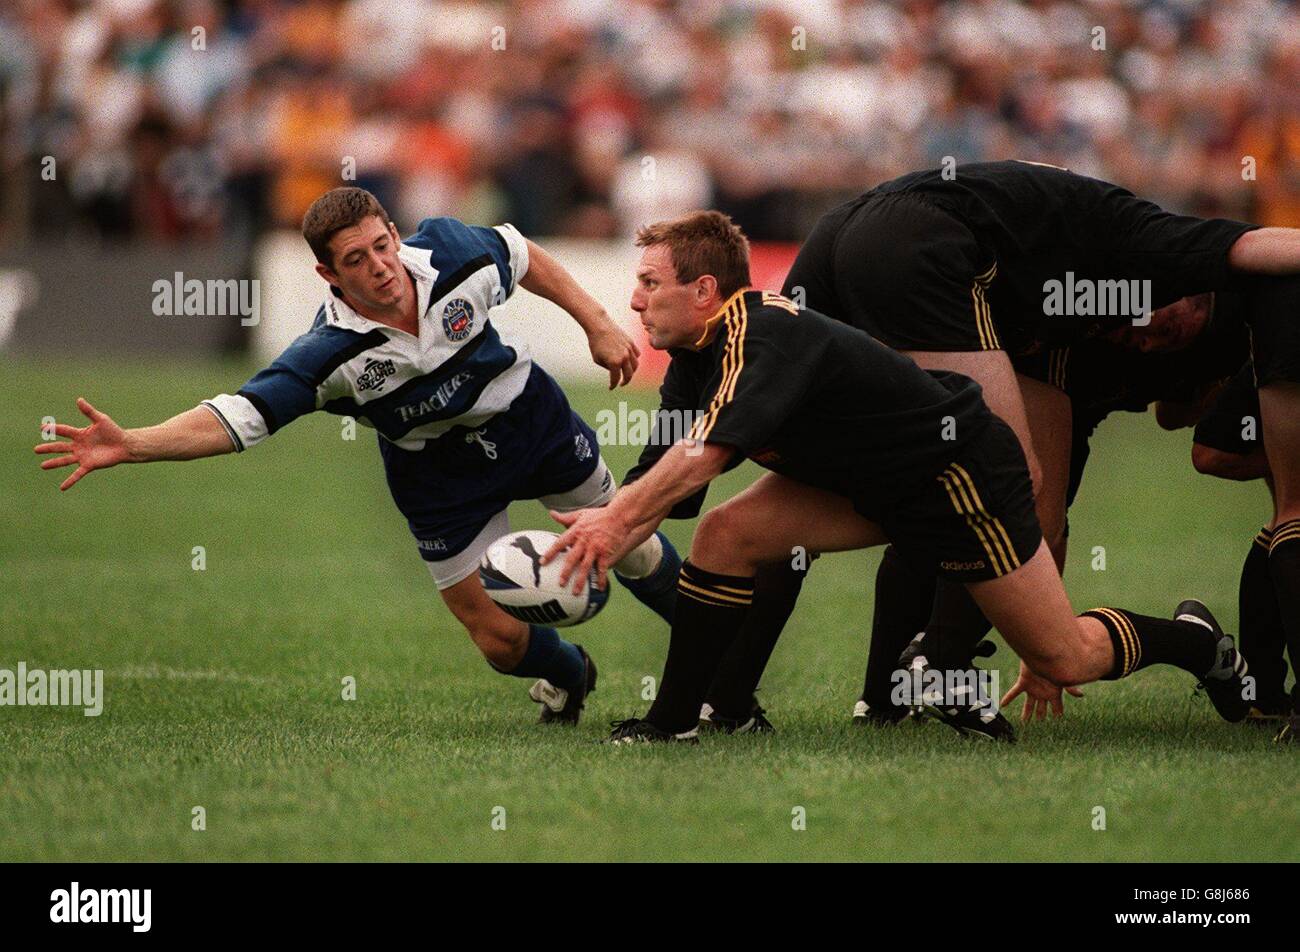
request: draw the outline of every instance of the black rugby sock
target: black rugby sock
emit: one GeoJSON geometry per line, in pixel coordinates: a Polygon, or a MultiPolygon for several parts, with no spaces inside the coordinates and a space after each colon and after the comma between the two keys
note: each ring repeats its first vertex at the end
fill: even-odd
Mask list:
{"type": "Polygon", "coordinates": [[[874,610],[870,644],[862,697],[872,708],[888,707],[891,703],[892,674],[897,668],[900,655],[914,637],[924,629],[932,611],[935,597],[936,578],[932,573],[915,569],[904,560],[892,545],[886,549],[876,577],[874,610]]]}
{"type": "Polygon", "coordinates": [[[1175,621],[1147,616],[1120,609],[1104,607],[1085,611],[1082,616],[1095,618],[1102,622],[1110,635],[1114,652],[1114,663],[1111,671],[1102,676],[1102,680],[1117,680],[1153,664],[1170,664],[1201,678],[1210,670],[1216,659],[1217,639],[1211,630],[1195,623],[1175,621]]]}
{"type": "MultiPolygon", "coordinates": [[[[1300,519],[1293,519],[1276,526],[1270,545],[1269,568],[1282,622],[1287,651],[1293,672],[1300,670],[1300,519]]],[[[1300,675],[1291,690],[1293,710],[1300,710],[1300,675]]]]}
{"type": "Polygon", "coordinates": [[[725,653],[706,695],[706,700],[716,713],[726,718],[739,719],[749,718],[756,689],[777,642],[793,611],[808,569],[793,569],[787,561],[761,566],[755,576],[753,602],[739,633],[725,653]]]}
{"type": "Polygon", "coordinates": [[[940,670],[968,670],[972,665],[976,646],[991,629],[991,625],[976,603],[965,585],[947,580],[940,580],[937,585],[933,610],[921,643],[921,653],[926,656],[931,666],[940,670]]]}
{"type": "Polygon", "coordinates": [[[716,574],[699,569],[688,560],[683,564],[678,584],[678,597],[667,659],[655,700],[645,718],[661,730],[676,733],[686,732],[696,726],[704,697],[723,655],[740,631],[753,599],[755,579],[716,574]]]}
{"type": "Polygon", "coordinates": [[[1256,677],[1256,705],[1262,710],[1277,710],[1286,700],[1285,682],[1286,678],[1285,642],[1283,624],[1270,569],[1269,546],[1274,533],[1265,527],[1255,538],[1243,565],[1239,585],[1240,649],[1249,666],[1249,673],[1256,677]]]}

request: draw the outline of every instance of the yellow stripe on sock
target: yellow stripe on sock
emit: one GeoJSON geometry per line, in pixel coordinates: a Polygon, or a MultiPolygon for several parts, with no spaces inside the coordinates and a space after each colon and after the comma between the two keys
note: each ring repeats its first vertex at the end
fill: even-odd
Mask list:
{"type": "Polygon", "coordinates": [[[705,596],[709,598],[733,604],[745,606],[752,603],[752,598],[740,598],[718,592],[718,591],[696,585],[680,577],[678,583],[680,588],[689,593],[695,593],[698,600],[704,600],[700,596],[705,596]]]}

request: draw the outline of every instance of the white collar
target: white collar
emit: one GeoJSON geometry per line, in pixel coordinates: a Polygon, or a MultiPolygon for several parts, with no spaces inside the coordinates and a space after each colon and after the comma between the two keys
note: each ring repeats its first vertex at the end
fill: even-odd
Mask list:
{"type": "MultiPolygon", "coordinates": [[[[401,244],[399,248],[399,259],[412,277],[417,300],[417,321],[422,318],[430,303],[429,296],[439,273],[429,262],[427,251],[401,244]]],[[[368,319],[359,313],[341,297],[330,288],[325,301],[326,323],[363,333],[376,329],[392,331],[397,329],[389,325],[368,319]]]]}

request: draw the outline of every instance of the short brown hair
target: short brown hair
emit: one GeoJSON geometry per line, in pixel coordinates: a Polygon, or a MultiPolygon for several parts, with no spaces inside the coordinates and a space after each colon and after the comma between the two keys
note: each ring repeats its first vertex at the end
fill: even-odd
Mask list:
{"type": "Polygon", "coordinates": [[[676,219],[654,223],[638,229],[634,243],[639,247],[666,245],[669,249],[677,281],[682,284],[708,274],[716,278],[720,295],[725,299],[751,283],[749,264],[749,242],[741,229],[725,214],[712,210],[689,213],[676,219]]]}
{"type": "Polygon", "coordinates": [[[391,222],[389,215],[373,194],[359,187],[339,187],[325,193],[315,200],[303,218],[302,233],[318,261],[326,266],[333,267],[332,257],[328,243],[338,231],[356,224],[369,216],[378,216],[386,226],[391,222]]]}

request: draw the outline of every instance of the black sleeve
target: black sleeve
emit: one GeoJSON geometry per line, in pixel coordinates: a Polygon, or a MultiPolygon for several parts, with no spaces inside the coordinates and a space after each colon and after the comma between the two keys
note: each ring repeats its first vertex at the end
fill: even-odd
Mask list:
{"type": "Polygon", "coordinates": [[[791,320],[784,320],[768,312],[753,313],[728,322],[728,335],[723,358],[704,391],[707,404],[691,429],[691,438],[731,446],[747,456],[765,448],[781,426],[794,415],[816,373],[822,350],[816,336],[791,320]]]}
{"type": "MultiPolygon", "coordinates": [[[[699,386],[691,381],[683,360],[675,358],[670,362],[660,389],[660,406],[656,413],[654,429],[638,460],[624,477],[624,484],[631,484],[648,472],[676,441],[686,436],[686,423],[692,419],[700,400],[699,386]]],[[[707,484],[689,496],[680,501],[670,510],[668,518],[687,519],[696,517],[703,507],[708,489],[707,484]]]]}

